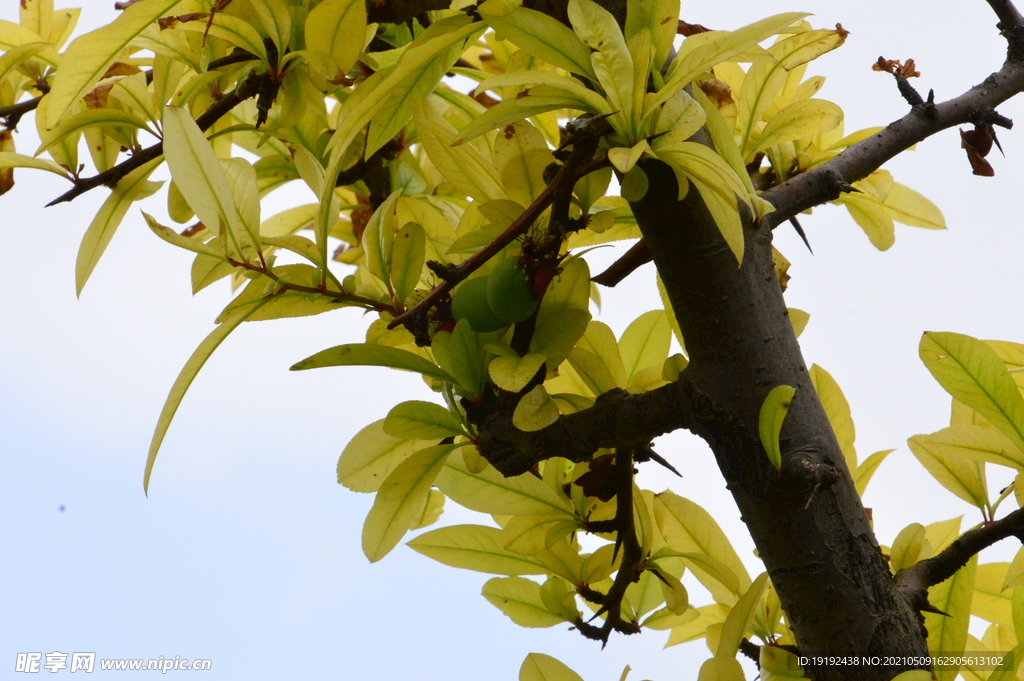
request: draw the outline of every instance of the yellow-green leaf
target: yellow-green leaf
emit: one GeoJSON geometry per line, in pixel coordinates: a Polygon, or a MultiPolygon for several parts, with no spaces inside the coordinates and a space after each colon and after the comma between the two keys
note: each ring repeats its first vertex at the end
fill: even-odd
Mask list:
{"type": "Polygon", "coordinates": [[[562,618],[551,613],[545,606],[540,594],[541,584],[522,577],[498,577],[488,580],[484,585],[482,594],[487,600],[520,626],[531,628],[544,628],[554,626],[563,622],[562,618]]]}
{"type": "Polygon", "coordinates": [[[138,129],[148,129],[146,123],[135,115],[129,112],[115,109],[104,108],[88,110],[62,119],[58,125],[47,133],[36,151],[36,155],[51,149],[69,136],[88,128],[93,127],[107,128],[112,127],[126,127],[138,129]]]}
{"type": "Polygon", "coordinates": [[[547,15],[531,9],[521,8],[504,17],[484,16],[484,20],[502,37],[513,42],[528,53],[548,63],[571,72],[587,77],[594,83],[597,79],[590,62],[590,51],[573,31],[558,21],[547,15]]]}
{"type": "Polygon", "coordinates": [[[698,681],[746,681],[746,677],[738,661],[734,658],[713,657],[705,661],[699,670],[698,681]]]}
{"type": "Polygon", "coordinates": [[[1007,569],[1001,589],[1004,590],[1015,587],[1024,582],[1024,546],[1017,551],[1013,560],[1007,569]]]}
{"type": "Polygon", "coordinates": [[[745,635],[752,622],[755,615],[756,608],[760,605],[763,593],[768,583],[768,574],[765,572],[758,576],[733,607],[723,625],[715,657],[724,658],[735,658],[741,640],[745,635]]]}
{"type": "Polygon", "coordinates": [[[475,511],[497,515],[542,516],[558,515],[571,517],[571,511],[563,499],[541,480],[530,474],[504,478],[494,467],[488,467],[478,473],[470,472],[463,461],[454,456],[438,476],[437,487],[454,501],[465,507],[475,511]]]}
{"type": "MultiPolygon", "coordinates": [[[[929,603],[951,616],[946,616],[933,613],[923,613],[928,634],[928,647],[930,652],[945,651],[962,651],[965,647],[974,591],[977,556],[975,555],[949,579],[929,589],[929,603]]],[[[952,681],[957,675],[959,666],[950,666],[936,670],[937,681],[952,681]]]]}
{"type": "Polygon", "coordinates": [[[384,432],[394,437],[427,440],[458,436],[464,434],[461,420],[445,408],[433,403],[422,401],[406,401],[392,408],[385,420],[384,432]]]}
{"type": "Polygon", "coordinates": [[[68,110],[88,93],[128,45],[142,30],[173,9],[181,0],[144,0],[131,4],[110,24],[79,37],[70,44],[61,57],[59,69],[54,77],[48,97],[50,101],[46,111],[45,127],[52,130],[68,110]]]}
{"type": "Polygon", "coordinates": [[[911,567],[922,559],[921,555],[926,539],[926,532],[924,526],[918,523],[913,523],[902,529],[894,540],[889,552],[890,556],[890,567],[895,572],[911,567]]]}
{"type": "Polygon", "coordinates": [[[857,464],[857,455],[854,447],[855,435],[855,429],[850,410],[850,406],[838,384],[830,374],[815,363],[810,369],[809,374],[813,385],[830,423],[850,471],[856,470],[857,464]]]}
{"type": "Polygon", "coordinates": [[[148,183],[147,179],[160,162],[152,161],[130,173],[122,179],[101,206],[87,229],[80,246],[76,260],[75,274],[76,286],[76,294],[80,296],[85,284],[128,210],[132,202],[155,192],[162,183],[148,183]]]}
{"type": "Polygon", "coordinates": [[[1014,625],[1012,614],[1012,593],[1002,588],[1011,563],[1001,562],[995,562],[977,566],[975,577],[972,585],[973,591],[973,597],[969,608],[970,614],[994,623],[1009,627],[1014,625]]]}
{"type": "Polygon", "coordinates": [[[506,391],[516,393],[522,390],[537,373],[544,364],[547,358],[544,354],[530,353],[522,357],[517,355],[498,357],[491,361],[488,367],[489,375],[496,386],[506,391]]]}
{"type": "Polygon", "coordinates": [[[519,681],[584,681],[579,675],[561,662],[550,656],[539,653],[530,653],[525,659],[520,669],[519,681]]]}
{"type": "Polygon", "coordinates": [[[363,526],[362,539],[363,552],[371,562],[377,562],[394,548],[417,518],[422,509],[434,480],[448,456],[459,445],[440,445],[421,450],[402,461],[386,478],[377,493],[374,503],[363,526]]]}
{"type": "Polygon", "coordinates": [[[474,525],[454,525],[424,533],[409,541],[407,545],[418,552],[446,565],[487,573],[512,576],[545,574],[548,570],[534,557],[524,556],[501,548],[502,531],[496,528],[474,525]]]}
{"type": "Polygon", "coordinates": [[[625,371],[627,382],[639,371],[652,366],[661,366],[668,357],[671,340],[671,331],[665,310],[654,310],[641,315],[626,328],[618,342],[618,349],[625,371]]]}
{"type": "Polygon", "coordinates": [[[973,461],[983,461],[1013,468],[1019,471],[1024,471],[1024,453],[1007,437],[1001,433],[985,427],[972,425],[948,427],[929,435],[915,436],[926,440],[930,449],[934,451],[940,451],[949,458],[959,457],[973,461]]]}
{"type": "Polygon", "coordinates": [[[839,106],[824,100],[801,100],[785,107],[769,120],[753,148],[752,154],[781,143],[809,137],[836,128],[843,120],[843,112],[839,106]]]}
{"type": "Polygon", "coordinates": [[[526,432],[538,431],[556,422],[559,417],[558,407],[548,394],[543,385],[538,385],[520,399],[513,414],[513,425],[517,428],[526,432]]]}
{"type": "Polygon", "coordinates": [[[956,450],[935,442],[933,436],[917,435],[908,439],[908,445],[915,456],[937,482],[962,499],[981,509],[987,508],[988,502],[984,468],[981,462],[969,460],[957,454],[956,450]]]}
{"type": "Polygon", "coordinates": [[[185,394],[200,370],[212,354],[232,331],[254,314],[270,300],[265,300],[243,309],[236,314],[223,321],[203,340],[190,357],[174,382],[158,419],[147,457],[144,476],[144,489],[148,494],[148,486],[157,454],[171,422],[185,394]]]}
{"type": "Polygon", "coordinates": [[[403,226],[394,237],[394,241],[392,245],[390,275],[397,300],[404,301],[411,295],[419,281],[425,259],[426,247],[426,234],[422,226],[414,222],[409,222],[403,226]]]}
{"type": "Polygon", "coordinates": [[[187,111],[179,107],[167,106],[163,111],[164,153],[176,184],[189,205],[207,228],[217,236],[223,232],[234,253],[240,253],[239,233],[242,227],[228,179],[223,167],[203,133],[187,111]]]}
{"type": "Polygon", "coordinates": [[[877,451],[871,455],[857,467],[855,471],[851,471],[858,494],[863,495],[869,483],[877,469],[888,455],[895,451],[894,449],[877,451]]]}
{"type": "MultiPolygon", "coordinates": [[[[172,229],[160,224],[151,216],[144,212],[143,216],[151,230],[158,236],[165,241],[171,244],[190,251],[197,253],[205,254],[217,258],[223,258],[223,254],[208,244],[198,240],[179,234],[172,229]]],[[[118,184],[119,189],[124,181],[118,184]]]]}
{"type": "Polygon", "coordinates": [[[777,470],[781,470],[781,453],[779,445],[779,438],[784,420],[795,393],[796,388],[786,385],[780,385],[772,389],[766,397],[761,407],[759,417],[759,437],[768,457],[777,470]]]}
{"type": "Polygon", "coordinates": [[[67,179],[71,180],[72,178],[69,172],[65,168],[50,160],[37,158],[13,152],[0,152],[0,169],[5,168],[30,168],[44,170],[61,176],[67,179]]]}
{"type": "Polygon", "coordinates": [[[965,335],[945,332],[926,332],[922,338],[918,352],[926,366],[943,388],[963,404],[976,410],[1019,447],[1024,448],[1024,400],[1012,376],[1006,373],[1004,364],[992,348],[983,342],[965,335]]]}
{"type": "Polygon", "coordinates": [[[895,221],[912,226],[929,229],[945,229],[946,225],[943,215],[937,206],[921,194],[899,183],[893,183],[888,195],[881,206],[895,221]]]}
{"type": "Polygon", "coordinates": [[[412,454],[427,447],[429,443],[418,440],[399,439],[386,434],[383,429],[384,420],[381,419],[370,424],[359,431],[346,446],[339,459],[337,466],[337,477],[339,483],[356,492],[376,492],[387,477],[398,465],[412,454]]]}
{"type": "Polygon", "coordinates": [[[315,354],[290,367],[294,371],[333,366],[381,366],[420,373],[424,375],[454,384],[456,381],[447,373],[431,362],[411,352],[402,349],[371,344],[347,344],[333,347],[315,354]]]}
{"type": "Polygon", "coordinates": [[[840,196],[837,201],[845,206],[854,220],[864,231],[872,244],[880,251],[884,251],[890,248],[895,242],[895,229],[892,218],[884,209],[882,203],[877,199],[869,195],[851,193],[840,196]]]}
{"type": "MultiPolygon", "coordinates": [[[[707,555],[724,564],[739,580],[740,588],[745,590],[751,582],[745,567],[718,524],[708,512],[693,502],[668,491],[654,496],[654,515],[659,529],[669,547],[683,553],[698,553],[707,555]]],[[[732,604],[736,602],[737,594],[723,587],[719,581],[702,571],[694,571],[695,576],[712,594],[716,601],[732,604]]]]}

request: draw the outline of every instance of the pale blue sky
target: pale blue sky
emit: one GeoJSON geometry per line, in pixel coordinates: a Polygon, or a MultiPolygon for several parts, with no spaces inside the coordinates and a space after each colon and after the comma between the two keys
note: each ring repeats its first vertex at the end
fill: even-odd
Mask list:
{"type": "MultiPolygon", "coordinates": [[[[55,208],[42,209],[66,184],[52,175],[18,170],[15,190],[0,198],[4,293],[0,307],[0,552],[0,669],[12,670],[17,652],[96,652],[100,658],[157,656],[213,659],[209,679],[515,679],[522,657],[535,650],[557,656],[589,681],[614,681],[628,662],[636,679],[690,679],[709,652],[702,642],[662,650],[664,633],[614,638],[605,650],[564,627],[521,630],[478,595],[487,575],[449,569],[402,547],[372,567],[360,553],[360,527],[372,499],[340,488],[333,477],[337,456],[351,435],[404,399],[433,399],[416,376],[383,370],[335,369],[290,374],[290,364],[332,344],[359,341],[366,322],[357,311],[246,325],[225,343],[193,385],[165,441],[147,499],[141,486],[145,454],[157,415],[173,378],[230,297],[225,284],[189,295],[189,256],[155,239],[133,208],[79,300],[74,296],[74,258],[86,224],[106,194],[102,189],[55,208]]],[[[950,230],[939,233],[898,226],[896,246],[879,254],[841,208],[824,207],[802,220],[816,253],[812,258],[788,227],[781,227],[777,245],[794,262],[788,300],[813,315],[802,340],[806,358],[832,372],[852,404],[861,456],[896,446],[866,495],[882,543],[889,543],[902,526],[968,513],[965,528],[981,517],[929,479],[905,446],[906,437],[948,425],[948,399],[916,358],[920,332],[940,329],[1024,343],[1019,297],[1024,238],[1019,219],[1024,147],[1013,132],[1002,131],[1006,160],[994,152],[995,179],[973,177],[955,130],[936,136],[889,166],[897,179],[929,196],[944,210],[950,230]]],[[[685,20],[728,29],[777,11],[814,10],[818,27],[841,23],[852,33],[846,46],[812,65],[809,72],[830,76],[820,95],[847,110],[847,131],[890,122],[907,110],[890,77],[869,70],[877,56],[917,60],[922,93],[934,86],[939,101],[960,93],[1002,64],[1003,46],[986,3],[803,2],[718,0],[713,3],[683,3],[685,20]]],[[[640,482],[659,491],[667,485],[712,510],[753,570],[752,546],[705,447],[685,435],[660,439],[657,449],[684,473],[682,481],[645,470],[640,482]]],[[[658,306],[649,266],[618,289],[604,292],[605,320],[620,332],[636,314],[658,306]]],[[[296,184],[273,194],[263,213],[309,200],[308,191],[296,184]]],[[[114,15],[107,1],[87,6],[79,27],[89,29],[114,15]]],[[[27,118],[17,139],[23,154],[37,146],[27,118]]],[[[440,523],[471,522],[470,514],[448,506],[440,523]]],[[[993,493],[1010,480],[1008,472],[990,467],[993,493]]],[[[17,20],[17,1],[5,1],[0,18],[17,20]]],[[[1015,101],[999,110],[1013,119],[1024,107],[1015,101]]],[[[690,596],[697,606],[710,601],[696,586],[690,596]]],[[[162,213],[162,193],[144,206],[162,213]]],[[[1005,546],[993,558],[1008,559],[1017,547],[1005,546]]],[[[591,262],[606,262],[614,255],[597,250],[591,262]]]]}

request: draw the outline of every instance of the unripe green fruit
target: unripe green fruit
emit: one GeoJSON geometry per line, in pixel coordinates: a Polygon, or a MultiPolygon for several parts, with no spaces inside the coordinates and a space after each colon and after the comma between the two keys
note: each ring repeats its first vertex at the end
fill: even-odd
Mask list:
{"type": "Polygon", "coordinates": [[[507,258],[497,264],[487,279],[487,300],[493,314],[506,323],[516,323],[526,320],[533,313],[537,306],[527,275],[516,267],[517,258],[507,258]]]}
{"type": "Polygon", "coordinates": [[[503,321],[494,314],[488,304],[487,290],[488,286],[488,279],[484,277],[478,277],[464,282],[456,289],[452,301],[452,314],[456,320],[466,319],[470,324],[473,330],[479,333],[484,333],[497,330],[509,324],[503,321]]]}

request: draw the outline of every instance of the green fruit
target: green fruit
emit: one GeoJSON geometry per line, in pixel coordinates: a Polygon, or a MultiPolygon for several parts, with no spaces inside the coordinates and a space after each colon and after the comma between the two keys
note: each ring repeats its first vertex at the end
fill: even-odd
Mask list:
{"type": "Polygon", "coordinates": [[[484,277],[478,277],[462,283],[455,291],[452,302],[452,314],[456,320],[466,319],[470,324],[473,330],[479,333],[484,333],[497,330],[509,324],[503,321],[494,314],[488,304],[487,290],[488,286],[488,279],[484,277]]]}
{"type": "Polygon", "coordinates": [[[487,301],[494,315],[507,323],[516,323],[526,320],[535,310],[538,304],[534,297],[527,275],[516,267],[517,258],[506,258],[493,269],[487,280],[487,301]]]}

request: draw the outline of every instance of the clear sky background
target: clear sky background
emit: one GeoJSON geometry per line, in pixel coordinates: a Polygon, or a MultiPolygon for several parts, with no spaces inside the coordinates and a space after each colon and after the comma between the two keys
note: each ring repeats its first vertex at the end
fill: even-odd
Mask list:
{"type": "MultiPolygon", "coordinates": [[[[589,681],[614,681],[628,663],[635,679],[692,679],[709,652],[702,641],[662,650],[665,633],[613,638],[604,651],[564,625],[546,630],[522,630],[478,595],[488,575],[447,568],[402,546],[373,566],[360,551],[360,530],[373,497],[349,492],[334,481],[337,457],[351,435],[404,399],[437,399],[415,375],[380,369],[349,368],[289,373],[290,364],[330,345],[361,341],[367,321],[354,309],[311,318],[246,324],[230,337],[204,369],[184,401],[159,455],[148,499],[142,492],[143,465],[152,430],[170,384],[230,296],[226,282],[190,296],[188,254],[164,244],[147,230],[137,207],[132,209],[78,301],[72,273],[79,240],[106,193],[102,188],[54,209],[41,207],[67,187],[56,175],[19,170],[15,190],[0,198],[3,292],[0,305],[0,671],[8,679],[18,652],[96,652],[99,658],[210,658],[209,679],[514,680],[527,652],[554,654],[589,681]]],[[[860,456],[896,447],[865,495],[883,545],[909,522],[933,522],[966,513],[964,529],[982,520],[977,512],[931,481],[906,447],[906,437],[948,426],[949,399],[917,359],[917,343],[925,330],[956,331],[980,337],[1024,342],[1020,300],[1024,145],[1013,131],[999,131],[1007,159],[994,152],[995,178],[973,177],[956,131],[950,129],[887,165],[896,178],[939,204],[950,228],[940,233],[898,226],[895,247],[879,254],[842,208],[826,206],[801,219],[815,252],[811,256],[787,225],[778,230],[777,245],[793,261],[788,303],[812,314],[802,342],[806,359],[831,371],[852,405],[860,456]]],[[[986,2],[778,1],[684,3],[683,19],[715,28],[734,28],[779,11],[812,10],[819,28],[841,23],[851,33],[846,46],[812,64],[808,73],[829,76],[820,96],[844,107],[847,132],[890,122],[907,112],[891,77],[870,70],[877,57],[917,60],[922,94],[934,87],[939,101],[958,95],[1002,65],[1005,46],[986,2]]],[[[682,481],[643,467],[640,483],[657,491],[668,487],[708,508],[726,530],[753,573],[760,572],[751,543],[705,445],[683,433],[659,439],[656,449],[684,473],[682,481]]],[[[637,314],[659,306],[650,265],[614,290],[604,290],[603,319],[619,333],[637,314]]],[[[265,201],[263,216],[312,199],[308,189],[294,182],[265,201]]],[[[78,31],[110,21],[113,1],[87,2],[78,31]]],[[[38,143],[27,117],[17,137],[19,151],[32,154],[38,143]]],[[[1013,478],[1007,470],[989,466],[992,496],[1013,478]]],[[[478,522],[473,514],[448,506],[440,523],[478,522]]],[[[1008,544],[986,552],[988,560],[1008,560],[1018,548],[1008,544]]],[[[601,249],[588,257],[595,272],[616,255],[601,249]]],[[[0,19],[17,20],[17,0],[3,2],[0,19]]],[[[1013,119],[1024,110],[1022,99],[999,109],[1013,119]]],[[[689,579],[694,605],[711,599],[689,579]]],[[[163,192],[143,206],[161,214],[163,192]]]]}

